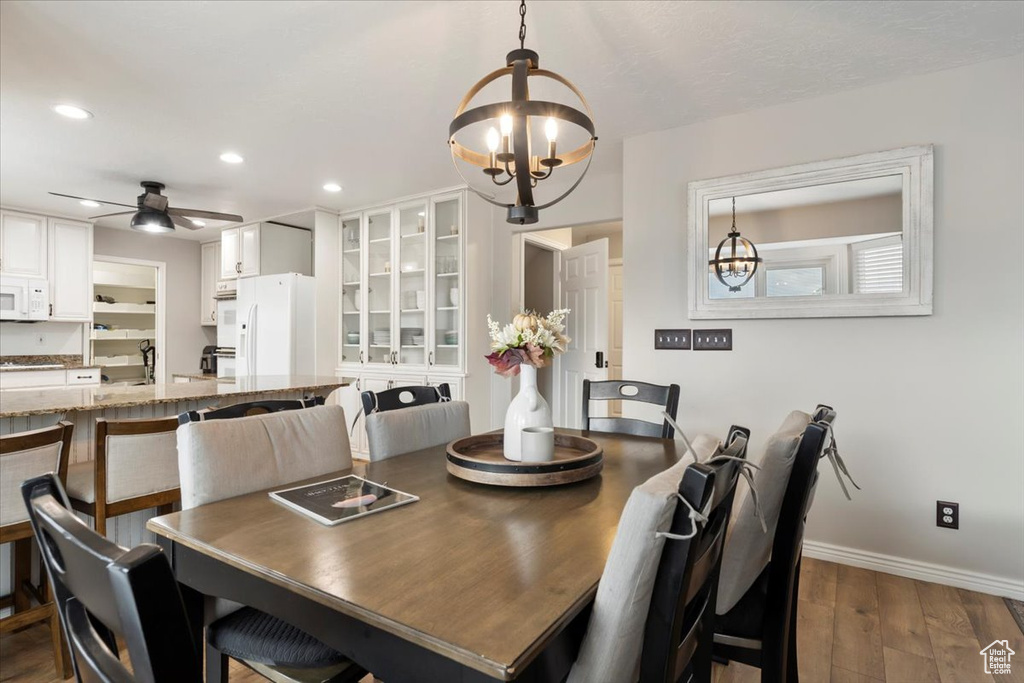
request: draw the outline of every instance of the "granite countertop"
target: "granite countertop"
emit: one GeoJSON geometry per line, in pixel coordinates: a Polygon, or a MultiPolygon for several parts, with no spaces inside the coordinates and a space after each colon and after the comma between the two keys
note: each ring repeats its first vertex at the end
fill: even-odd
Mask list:
{"type": "Polygon", "coordinates": [[[37,371],[68,369],[75,369],[98,368],[98,365],[84,365],[82,355],[12,355],[0,357],[0,372],[14,372],[37,371]],[[8,363],[19,367],[11,367],[3,365],[8,363]],[[48,367],[47,366],[58,365],[63,368],[48,367]]]}
{"type": "Polygon", "coordinates": [[[229,383],[233,383],[235,378],[218,378],[216,374],[196,373],[172,373],[172,379],[177,378],[186,378],[195,381],[199,380],[204,381],[217,381],[229,383]]]}
{"type": "Polygon", "coordinates": [[[229,382],[213,381],[127,386],[83,386],[60,388],[0,390],[0,418],[79,411],[103,410],[114,407],[125,407],[184,401],[214,397],[306,390],[331,390],[354,383],[354,379],[329,376],[260,376],[237,378],[229,382]]]}

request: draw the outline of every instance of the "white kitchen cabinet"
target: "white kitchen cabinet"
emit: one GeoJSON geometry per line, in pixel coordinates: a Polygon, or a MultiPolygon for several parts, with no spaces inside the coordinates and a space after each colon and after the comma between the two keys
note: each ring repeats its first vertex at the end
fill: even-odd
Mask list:
{"type": "Polygon", "coordinates": [[[48,218],[50,306],[50,321],[87,322],[92,321],[93,264],[93,226],[87,223],[56,218],[48,218]]]}
{"type": "Polygon", "coordinates": [[[48,266],[47,247],[48,235],[46,217],[9,211],[0,211],[0,274],[46,279],[48,266]]]}
{"type": "Polygon", "coordinates": [[[70,386],[100,385],[100,368],[80,368],[78,369],[55,369],[0,372],[0,390],[62,388],[70,386]]]}
{"type": "Polygon", "coordinates": [[[278,274],[292,272],[304,275],[312,275],[312,233],[308,230],[274,223],[264,222],[227,229],[221,232],[220,279],[230,279],[241,277],[278,274]]]}
{"type": "Polygon", "coordinates": [[[99,368],[84,368],[80,369],[70,369],[66,371],[66,381],[68,386],[95,385],[99,385],[101,380],[101,373],[99,368]]]}
{"type": "Polygon", "coordinates": [[[239,235],[239,228],[232,228],[221,231],[220,270],[219,279],[233,279],[237,277],[240,266],[239,235]]]}
{"type": "Polygon", "coordinates": [[[216,326],[216,300],[214,296],[216,292],[216,285],[221,266],[221,241],[205,242],[201,246],[201,302],[200,311],[201,315],[200,324],[206,326],[216,326]]]}

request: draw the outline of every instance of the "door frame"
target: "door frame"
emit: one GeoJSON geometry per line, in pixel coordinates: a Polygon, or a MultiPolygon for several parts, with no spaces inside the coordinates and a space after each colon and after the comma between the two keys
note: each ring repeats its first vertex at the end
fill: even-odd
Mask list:
{"type": "MultiPolygon", "coordinates": [[[[527,232],[518,234],[518,244],[513,253],[518,257],[514,270],[518,279],[518,288],[517,297],[518,307],[521,311],[525,305],[525,253],[527,244],[552,252],[554,259],[552,271],[553,286],[553,300],[556,308],[561,300],[561,295],[559,274],[561,267],[561,252],[569,247],[561,243],[547,238],[540,234],[527,232]]],[[[551,405],[559,405],[561,390],[559,378],[559,356],[553,359],[551,370],[552,374],[551,389],[552,394],[549,398],[551,405]]]]}
{"type": "MultiPolygon", "coordinates": [[[[155,355],[154,372],[154,384],[160,384],[165,383],[166,373],[166,277],[166,262],[124,257],[94,254],[92,260],[101,262],[152,267],[157,270],[157,284],[156,325],[157,351],[155,355]]],[[[92,351],[90,343],[90,361],[92,360],[92,351]]]]}

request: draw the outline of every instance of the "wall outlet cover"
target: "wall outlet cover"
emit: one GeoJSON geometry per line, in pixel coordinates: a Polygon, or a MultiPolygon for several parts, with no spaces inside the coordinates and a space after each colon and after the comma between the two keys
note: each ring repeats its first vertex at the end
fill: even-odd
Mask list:
{"type": "Polygon", "coordinates": [[[942,501],[936,501],[936,526],[944,528],[959,529],[959,504],[954,502],[942,501]]]}

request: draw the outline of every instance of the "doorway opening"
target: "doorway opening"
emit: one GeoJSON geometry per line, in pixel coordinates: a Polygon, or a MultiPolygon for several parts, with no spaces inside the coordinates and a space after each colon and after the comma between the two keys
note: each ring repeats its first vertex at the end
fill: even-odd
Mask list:
{"type": "Polygon", "coordinates": [[[94,259],[93,268],[94,297],[93,308],[93,328],[90,332],[90,353],[92,362],[100,367],[102,385],[130,385],[163,383],[165,375],[164,353],[165,285],[166,263],[136,259],[97,255],[94,259]]]}
{"type": "MultiPolygon", "coordinates": [[[[556,308],[573,309],[566,321],[568,334],[572,339],[567,353],[557,358],[552,365],[538,371],[538,388],[551,404],[555,426],[570,428],[581,428],[583,380],[622,379],[623,263],[621,220],[609,222],[523,233],[519,257],[520,307],[544,314],[556,308]]],[[[620,401],[592,405],[592,415],[621,415],[620,401]]]]}

